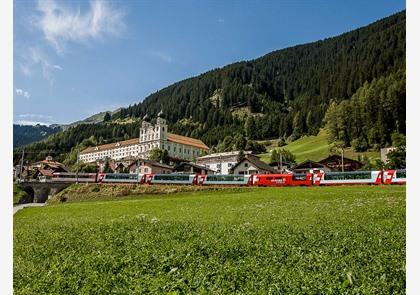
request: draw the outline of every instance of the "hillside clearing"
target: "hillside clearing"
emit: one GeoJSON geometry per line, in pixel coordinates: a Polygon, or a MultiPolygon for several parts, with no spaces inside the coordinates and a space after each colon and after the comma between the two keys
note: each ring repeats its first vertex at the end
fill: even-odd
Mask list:
{"type": "MultiPolygon", "coordinates": [[[[288,150],[293,153],[296,157],[296,162],[300,163],[308,159],[315,161],[319,161],[327,157],[331,154],[329,150],[328,136],[326,131],[323,129],[321,129],[317,136],[304,136],[282,147],[277,147],[278,140],[271,140],[271,145],[266,148],[268,152],[260,155],[262,161],[269,163],[270,161],[270,154],[273,149],[284,149],[288,150]]],[[[371,159],[376,159],[380,158],[380,152],[375,151],[361,152],[356,152],[351,148],[346,148],[344,154],[345,157],[353,159],[358,160],[358,157],[363,155],[371,159]]]]}
{"type": "Polygon", "coordinates": [[[223,294],[241,293],[252,294],[296,294],[300,293],[335,294],[405,294],[405,186],[354,187],[268,188],[257,189],[245,188],[236,192],[229,191],[181,193],[174,196],[164,195],[133,197],[129,200],[71,203],[24,209],[16,213],[14,220],[14,294],[36,294],[43,293],[66,294],[139,294],[150,293],[180,294],[190,293],[223,294]]]}

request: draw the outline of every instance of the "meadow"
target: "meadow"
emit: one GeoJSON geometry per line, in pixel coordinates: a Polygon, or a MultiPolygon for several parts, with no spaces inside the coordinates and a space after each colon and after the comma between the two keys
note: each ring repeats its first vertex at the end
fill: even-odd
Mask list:
{"type": "MultiPolygon", "coordinates": [[[[328,139],[328,134],[324,129],[320,129],[320,132],[315,136],[312,135],[308,136],[306,135],[281,147],[277,146],[279,140],[271,140],[271,145],[267,147],[267,152],[259,155],[263,161],[269,163],[272,149],[284,149],[289,151],[296,156],[296,162],[299,163],[309,159],[315,161],[319,161],[326,158],[331,154],[328,139]]],[[[351,159],[358,160],[360,156],[364,156],[371,160],[380,159],[380,152],[378,151],[355,152],[350,146],[344,150],[344,156],[351,159]]]]}
{"type": "Polygon", "coordinates": [[[405,186],[356,186],[351,187],[267,188],[248,188],[207,191],[182,192],[169,195],[153,195],[133,196],[119,200],[55,203],[39,208],[28,208],[17,212],[14,218],[14,294],[259,294],[405,294],[405,186]]]}

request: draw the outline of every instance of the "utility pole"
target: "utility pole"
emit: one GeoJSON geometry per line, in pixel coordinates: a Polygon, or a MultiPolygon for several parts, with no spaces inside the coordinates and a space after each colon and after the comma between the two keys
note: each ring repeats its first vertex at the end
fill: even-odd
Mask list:
{"type": "Polygon", "coordinates": [[[341,150],[341,154],[342,168],[342,172],[344,172],[344,149],[342,146],[341,150]]]}
{"type": "Polygon", "coordinates": [[[20,167],[19,182],[20,184],[22,181],[22,172],[23,168],[24,156],[24,149],[22,149],[22,155],[20,167]]]}
{"type": "Polygon", "coordinates": [[[282,154],[280,150],[280,170],[282,173],[283,169],[282,158],[282,154]]]}
{"type": "Polygon", "coordinates": [[[77,148],[77,158],[76,163],[77,167],[76,174],[76,184],[78,184],[78,180],[79,164],[79,148],[77,148]]]}
{"type": "Polygon", "coordinates": [[[219,157],[219,161],[220,169],[219,174],[222,174],[222,159],[220,154],[219,157]]]}

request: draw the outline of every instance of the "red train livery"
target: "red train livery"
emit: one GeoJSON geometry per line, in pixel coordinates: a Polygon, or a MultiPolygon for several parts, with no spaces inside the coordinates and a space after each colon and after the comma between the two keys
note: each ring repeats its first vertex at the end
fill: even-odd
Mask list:
{"type": "Polygon", "coordinates": [[[253,176],[253,185],[261,187],[262,186],[273,186],[277,187],[286,186],[312,186],[312,174],[308,173],[304,174],[257,174],[253,176]]]}

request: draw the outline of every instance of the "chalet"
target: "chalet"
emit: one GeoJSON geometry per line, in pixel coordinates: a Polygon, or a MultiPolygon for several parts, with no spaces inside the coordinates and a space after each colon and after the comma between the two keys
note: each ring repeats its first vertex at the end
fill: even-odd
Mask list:
{"type": "Polygon", "coordinates": [[[47,156],[46,159],[35,163],[31,165],[31,169],[33,172],[31,176],[32,178],[42,180],[47,180],[52,178],[54,172],[69,172],[69,169],[63,164],[59,162],[53,161],[51,156],[47,156]]]}
{"type": "Polygon", "coordinates": [[[65,165],[59,162],[53,161],[51,156],[47,156],[46,159],[38,162],[33,163],[31,166],[32,169],[41,170],[39,169],[49,170],[53,170],[53,172],[68,172],[69,170],[65,165]]]}
{"type": "Polygon", "coordinates": [[[292,167],[291,166],[291,170],[295,173],[316,173],[322,170],[323,171],[330,171],[332,170],[328,167],[318,162],[313,161],[308,159],[309,160],[307,160],[292,167]]]}
{"type": "Polygon", "coordinates": [[[231,168],[230,172],[233,174],[243,174],[247,175],[252,174],[259,174],[278,173],[278,171],[266,163],[261,161],[258,156],[252,155],[246,155],[244,159],[243,160],[238,162],[231,168]]]}
{"type": "Polygon", "coordinates": [[[270,163],[269,162],[269,166],[277,170],[277,173],[284,172],[290,172],[290,168],[294,165],[292,163],[286,162],[282,162],[274,161],[270,163]]]}
{"type": "Polygon", "coordinates": [[[140,159],[136,161],[135,161],[130,165],[128,166],[130,174],[131,173],[138,173],[142,174],[146,173],[163,174],[168,174],[173,172],[174,171],[174,167],[161,163],[145,159],[140,159]]]}
{"type": "Polygon", "coordinates": [[[174,171],[174,172],[181,173],[200,174],[215,174],[215,171],[205,166],[200,165],[189,162],[183,162],[175,166],[174,171]]]}
{"type": "Polygon", "coordinates": [[[338,155],[332,155],[318,162],[327,167],[333,171],[342,171],[343,165],[344,167],[344,171],[354,171],[362,169],[363,163],[359,162],[359,161],[343,157],[344,166],[342,162],[342,157],[338,155]]]}

